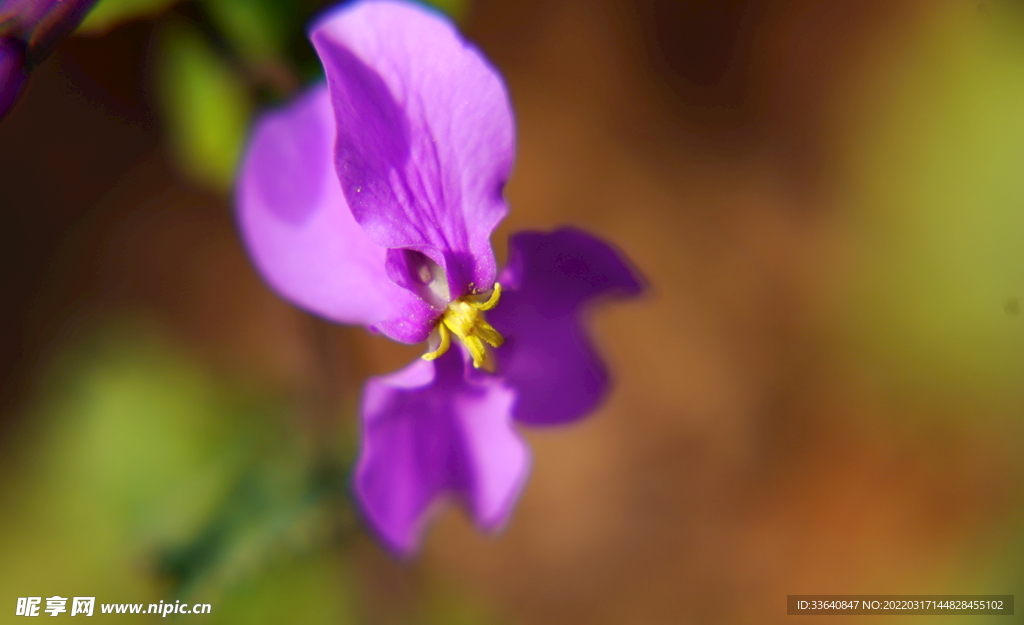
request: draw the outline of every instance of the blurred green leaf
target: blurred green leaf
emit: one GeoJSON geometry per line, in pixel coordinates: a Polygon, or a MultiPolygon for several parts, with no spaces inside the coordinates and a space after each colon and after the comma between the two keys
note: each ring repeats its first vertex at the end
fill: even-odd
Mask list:
{"type": "Polygon", "coordinates": [[[280,54],[284,40],[290,29],[302,26],[297,23],[297,16],[287,9],[295,4],[271,0],[205,0],[203,4],[218,28],[242,56],[249,58],[264,58],[280,54]]]}
{"type": "Polygon", "coordinates": [[[276,0],[204,0],[203,5],[210,19],[244,67],[251,80],[259,85],[269,87],[276,97],[287,97],[297,90],[300,84],[291,60],[285,54],[291,36],[302,36],[302,7],[300,2],[280,2],[276,0]]]}
{"type": "Polygon", "coordinates": [[[157,46],[156,74],[167,134],[175,158],[182,170],[195,181],[222,191],[230,189],[245,139],[253,107],[248,89],[240,73],[220,56],[202,34],[185,22],[177,21],[163,27],[159,34],[157,46]]]}
{"type": "Polygon", "coordinates": [[[338,499],[346,491],[345,472],[339,467],[312,467],[305,455],[290,447],[277,454],[266,453],[260,454],[211,513],[203,527],[188,541],[175,543],[163,549],[160,568],[180,593],[187,595],[197,588],[215,591],[262,568],[279,552],[298,554],[321,548],[330,543],[330,536],[339,529],[338,520],[343,521],[345,530],[351,528],[352,520],[348,515],[339,515],[338,499]]]}
{"type": "Polygon", "coordinates": [[[122,23],[150,18],[163,12],[179,2],[179,0],[100,0],[89,13],[78,29],[78,33],[90,35],[102,35],[122,23]]]}
{"type": "Polygon", "coordinates": [[[434,7],[446,13],[456,21],[460,20],[464,17],[469,6],[469,0],[419,0],[424,4],[434,7]]]}

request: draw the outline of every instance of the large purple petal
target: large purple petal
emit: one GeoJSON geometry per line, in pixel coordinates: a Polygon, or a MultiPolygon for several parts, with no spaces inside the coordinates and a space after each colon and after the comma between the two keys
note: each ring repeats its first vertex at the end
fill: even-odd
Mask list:
{"type": "Polygon", "coordinates": [[[516,391],[518,397],[514,415],[517,420],[536,425],[567,423],[582,417],[598,405],[608,385],[607,371],[588,338],[581,313],[588,303],[600,295],[636,296],[642,291],[641,282],[634,271],[618,252],[605,243],[578,230],[562,229],[549,234],[529,232],[519,233],[510,238],[510,261],[500,279],[503,289],[501,301],[488,315],[488,320],[505,338],[505,344],[497,350],[498,372],[516,391]]]}
{"type": "Polygon", "coordinates": [[[434,362],[418,360],[397,373],[368,380],[362,404],[362,451],[356,470],[355,489],[363,511],[378,535],[398,554],[407,555],[416,550],[430,507],[443,494],[451,494],[465,502],[478,525],[485,529],[496,529],[506,520],[526,478],[529,462],[528,449],[513,428],[511,410],[515,395],[498,377],[467,370],[466,354],[456,347],[434,362]]]}
{"type": "Polygon", "coordinates": [[[245,243],[262,275],[276,291],[295,304],[337,322],[368,325],[401,342],[424,341],[439,313],[414,293],[393,283],[385,274],[386,249],[374,243],[353,219],[331,163],[334,120],[326,85],[316,86],[285,108],[266,114],[257,123],[241,168],[237,194],[238,219],[245,243]]]}
{"type": "MultiPolygon", "coordinates": [[[[463,41],[451,23],[439,14],[412,3],[383,0],[367,0],[326,15],[312,30],[311,38],[326,70],[338,126],[335,166],[355,217],[373,241],[388,248],[413,250],[424,254],[446,270],[452,300],[472,290],[489,290],[496,272],[489,236],[508,210],[501,193],[514,161],[514,125],[509,101],[500,77],[475,48],[463,41]]],[[[391,256],[392,262],[403,262],[403,256],[391,256]]]]}

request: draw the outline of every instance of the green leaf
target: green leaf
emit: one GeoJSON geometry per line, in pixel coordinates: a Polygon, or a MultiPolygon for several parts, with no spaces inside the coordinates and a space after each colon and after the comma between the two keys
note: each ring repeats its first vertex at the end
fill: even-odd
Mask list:
{"type": "Polygon", "coordinates": [[[121,24],[129,21],[147,19],[159,14],[176,4],[180,0],[100,0],[93,8],[76,31],[81,34],[92,35],[101,35],[121,24]]]}
{"type": "Polygon", "coordinates": [[[444,12],[450,16],[456,21],[460,21],[465,15],[469,5],[469,0],[419,0],[424,4],[438,9],[444,12]]]}
{"type": "Polygon", "coordinates": [[[259,59],[276,56],[281,53],[282,44],[290,29],[298,26],[296,16],[287,10],[289,3],[276,2],[272,0],[205,0],[204,5],[219,31],[223,33],[240,55],[249,59],[259,59]]]}
{"type": "Polygon", "coordinates": [[[184,173],[196,182],[221,191],[227,191],[231,186],[247,132],[252,110],[251,96],[240,73],[216,53],[207,39],[193,27],[178,20],[162,28],[157,43],[156,73],[166,130],[174,158],[184,173]]]}

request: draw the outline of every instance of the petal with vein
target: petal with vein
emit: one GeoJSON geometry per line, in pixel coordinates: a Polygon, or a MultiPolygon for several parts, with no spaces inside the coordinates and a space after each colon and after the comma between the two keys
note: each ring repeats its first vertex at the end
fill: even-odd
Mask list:
{"type": "Polygon", "coordinates": [[[463,40],[449,21],[436,12],[408,2],[369,0],[329,13],[312,29],[311,38],[325,68],[339,132],[333,160],[354,216],[372,240],[383,247],[421,252],[446,270],[452,300],[473,290],[489,290],[497,270],[489,236],[508,211],[502,193],[514,160],[514,124],[508,97],[500,77],[476,49],[463,40]]]}

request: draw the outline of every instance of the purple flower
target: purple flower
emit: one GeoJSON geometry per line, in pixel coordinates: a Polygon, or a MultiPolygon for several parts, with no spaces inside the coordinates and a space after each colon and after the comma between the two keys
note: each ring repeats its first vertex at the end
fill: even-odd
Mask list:
{"type": "Polygon", "coordinates": [[[429,508],[443,495],[462,500],[480,528],[495,529],[506,521],[528,473],[529,454],[513,422],[543,425],[572,422],[596,408],[608,385],[607,373],[584,332],[582,315],[589,302],[604,295],[638,295],[642,286],[632,270],[613,248],[578,230],[564,229],[548,234],[524,232],[510,237],[510,261],[499,277],[489,237],[508,209],[501,193],[514,161],[514,123],[502,79],[443,17],[416,5],[389,0],[363,0],[327,15],[315,25],[310,36],[326,70],[327,84],[316,85],[291,104],[260,119],[247,149],[237,190],[238,217],[245,242],[258,269],[274,289],[298,306],[337,322],[362,325],[403,343],[430,341],[424,358],[393,374],[368,380],[362,403],[362,451],[356,468],[355,491],[366,518],[386,544],[400,555],[415,551],[429,508]]]}
{"type": "Polygon", "coordinates": [[[47,57],[58,43],[73,32],[96,0],[0,0],[0,120],[4,117],[16,101],[25,83],[29,70],[47,57]]]}

